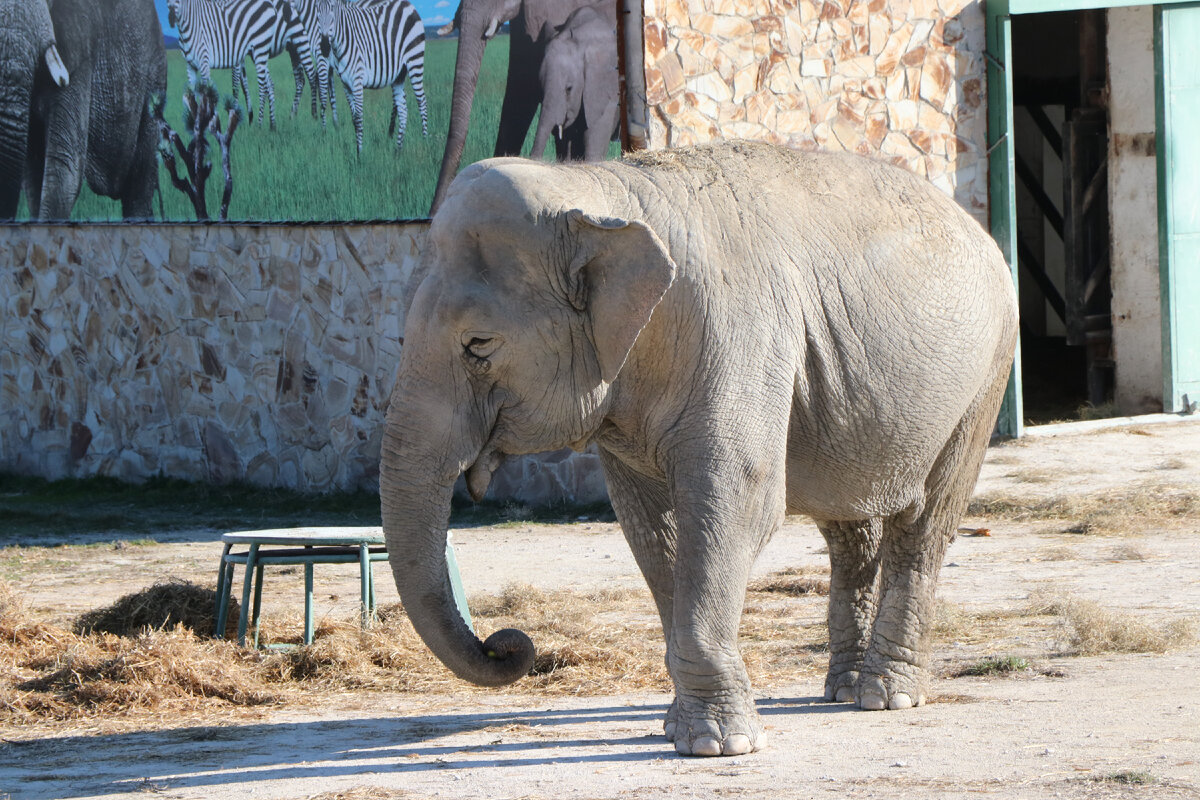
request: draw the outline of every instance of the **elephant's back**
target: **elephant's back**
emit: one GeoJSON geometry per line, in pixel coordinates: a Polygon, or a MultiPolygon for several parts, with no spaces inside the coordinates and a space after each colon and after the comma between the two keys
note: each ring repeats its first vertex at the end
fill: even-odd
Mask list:
{"type": "Polygon", "coordinates": [[[1005,260],[986,232],[952,200],[926,180],[889,164],[849,154],[801,152],[743,141],[641,155],[628,165],[672,200],[670,213],[687,220],[685,234],[676,223],[664,227],[682,271],[706,289],[708,308],[727,307],[742,330],[754,314],[767,316],[763,332],[776,352],[794,363],[794,397],[789,439],[789,483],[816,489],[807,512],[886,515],[920,498],[928,468],[976,397],[1005,379],[1016,333],[1016,297],[1005,260]],[[855,464],[872,465],[857,475],[855,464]]]}

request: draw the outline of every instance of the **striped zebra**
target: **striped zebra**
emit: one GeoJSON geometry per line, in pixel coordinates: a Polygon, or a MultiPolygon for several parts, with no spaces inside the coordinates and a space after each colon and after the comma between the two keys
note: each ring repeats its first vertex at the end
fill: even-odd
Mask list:
{"type": "Polygon", "coordinates": [[[398,121],[396,128],[396,147],[402,147],[407,121],[407,105],[403,84],[406,75],[419,104],[423,134],[428,137],[428,114],[423,85],[425,42],[424,27],[414,7],[406,0],[367,0],[352,4],[332,3],[320,14],[321,52],[332,60],[346,87],[355,128],[357,148],[361,153],[363,134],[363,89],[392,87],[394,111],[398,121]]]}
{"type": "MultiPolygon", "coordinates": [[[[291,61],[295,87],[292,111],[293,117],[297,114],[306,80],[314,87],[312,95],[312,115],[315,120],[319,116],[324,124],[324,103],[318,104],[319,98],[317,93],[311,45],[299,18],[289,0],[270,0],[276,9],[276,20],[268,56],[271,60],[286,50],[291,61]]],[[[239,63],[234,69],[234,90],[240,85],[248,107],[250,103],[244,76],[243,63],[239,63]]]]}
{"type": "Polygon", "coordinates": [[[167,0],[169,23],[179,28],[179,47],[188,65],[189,81],[194,84],[197,78],[205,82],[211,82],[211,69],[234,69],[235,91],[239,77],[245,94],[245,83],[240,66],[248,54],[253,60],[258,80],[260,121],[263,109],[264,93],[268,104],[271,130],[275,128],[274,90],[268,63],[278,21],[276,6],[269,0],[167,0]]]}
{"type": "Polygon", "coordinates": [[[341,0],[281,0],[290,7],[295,26],[291,32],[291,41],[305,62],[308,79],[312,87],[314,107],[319,106],[321,118],[324,124],[325,105],[329,105],[333,121],[338,122],[335,96],[330,78],[328,60],[321,54],[319,46],[320,36],[319,20],[322,12],[328,13],[329,6],[341,0]]]}

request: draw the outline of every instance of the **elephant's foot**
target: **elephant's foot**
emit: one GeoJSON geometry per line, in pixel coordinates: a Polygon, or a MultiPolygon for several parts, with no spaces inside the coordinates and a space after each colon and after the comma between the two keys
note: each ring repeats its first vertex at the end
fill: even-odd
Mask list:
{"type": "Polygon", "coordinates": [[[709,700],[679,696],[669,712],[664,726],[668,738],[674,742],[676,751],[680,755],[703,756],[742,755],[760,749],[764,742],[763,728],[752,699],[747,696],[709,700]]]}
{"type": "Polygon", "coordinates": [[[856,700],[855,688],[860,676],[858,669],[835,671],[831,669],[827,675],[824,690],[824,699],[828,702],[852,702],[856,700]]]}
{"type": "Polygon", "coordinates": [[[854,690],[854,699],[859,707],[864,710],[901,710],[923,705],[926,699],[923,683],[910,665],[907,670],[897,673],[863,673],[859,678],[854,690]]]}
{"type": "Polygon", "coordinates": [[[664,722],[664,732],[665,736],[669,742],[674,742],[677,729],[678,729],[678,713],[679,702],[677,697],[672,702],[667,712],[664,722]]]}

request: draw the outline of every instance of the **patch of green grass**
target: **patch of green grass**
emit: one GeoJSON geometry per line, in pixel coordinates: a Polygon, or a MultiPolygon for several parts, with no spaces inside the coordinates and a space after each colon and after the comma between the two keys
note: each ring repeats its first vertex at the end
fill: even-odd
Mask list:
{"type": "Polygon", "coordinates": [[[1019,672],[1023,672],[1031,669],[1031,663],[1026,659],[1019,656],[1010,655],[1001,657],[987,657],[954,673],[955,677],[978,676],[1001,676],[1019,672]]]}
{"type": "Polygon", "coordinates": [[[530,524],[562,524],[576,522],[614,522],[616,518],[610,504],[606,502],[590,504],[553,504],[540,507],[533,507],[510,501],[484,501],[480,503],[455,498],[452,504],[451,526],[467,527],[476,526],[511,527],[530,524]]]}
{"type": "Polygon", "coordinates": [[[42,540],[113,534],[144,537],[188,529],[244,529],[317,525],[379,525],[379,496],[366,492],[311,495],[280,489],[269,489],[241,484],[216,486],[158,477],[138,485],[104,477],[50,481],[27,476],[0,473],[0,529],[5,530],[10,543],[30,543],[42,540]]]}
{"type": "MultiPolygon", "coordinates": [[[[232,192],[229,220],[270,221],[417,219],[426,218],[440,168],[448,129],[457,39],[427,40],[425,63],[425,89],[429,118],[428,137],[422,135],[419,107],[409,82],[405,83],[408,117],[403,146],[398,152],[388,131],[392,110],[392,89],[364,89],[364,140],[361,154],[356,151],[354,127],[343,82],[333,74],[339,122],[334,125],[327,107],[325,126],[311,115],[311,90],[306,83],[295,118],[291,113],[295,87],[289,57],[283,53],[270,62],[276,109],[276,131],[269,130],[266,113],[260,119],[257,80],[252,68],[247,73],[254,123],[245,115],[233,139],[231,153],[232,192]]],[[[474,100],[461,167],[493,155],[507,73],[509,36],[497,35],[486,48],[474,100]]],[[[162,115],[182,135],[182,95],[187,83],[186,65],[179,50],[168,50],[167,102],[162,115]]],[[[93,194],[85,184],[71,215],[74,220],[120,220],[120,202],[93,194]]],[[[167,171],[159,166],[164,220],[193,221],[196,213],[185,196],[172,186],[167,171]]],[[[218,149],[206,189],[209,215],[217,217],[224,185],[218,149]]],[[[233,89],[230,70],[215,70],[211,77],[223,100],[233,89]]],[[[528,156],[536,127],[532,124],[522,152],[528,156]]],[[[611,144],[610,157],[620,156],[619,143],[611,144]]],[[[23,200],[17,219],[29,215],[23,200]]],[[[551,145],[546,158],[554,158],[551,145]]]]}
{"type": "Polygon", "coordinates": [[[1115,783],[1125,785],[1152,785],[1158,782],[1158,779],[1153,776],[1150,772],[1143,770],[1124,770],[1121,771],[1093,778],[1093,781],[1115,783]]]}
{"type": "MultiPolygon", "coordinates": [[[[105,477],[51,481],[11,473],[0,473],[0,529],[5,532],[4,544],[29,544],[83,537],[111,537],[95,546],[112,545],[112,537],[137,537],[120,547],[153,542],[148,537],[179,531],[202,529],[222,530],[257,529],[304,526],[371,526],[381,524],[379,494],[367,491],[313,494],[241,484],[210,485],[156,476],[139,485],[105,477]]],[[[452,505],[451,527],[515,524],[615,520],[612,509],[607,503],[582,506],[561,504],[535,508],[519,504],[495,502],[473,503],[456,499],[452,505]]]]}

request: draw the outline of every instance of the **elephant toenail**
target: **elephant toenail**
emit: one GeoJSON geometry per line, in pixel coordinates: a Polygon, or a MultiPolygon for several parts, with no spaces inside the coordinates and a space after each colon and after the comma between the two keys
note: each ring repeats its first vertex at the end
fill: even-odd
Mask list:
{"type": "Polygon", "coordinates": [[[889,708],[893,710],[900,710],[912,708],[913,704],[911,697],[906,693],[895,693],[892,697],[889,703],[889,708]]]}
{"type": "Polygon", "coordinates": [[[864,710],[872,711],[883,710],[887,707],[885,700],[882,696],[873,694],[865,694],[859,700],[859,707],[864,710]]]}
{"type": "Polygon", "coordinates": [[[754,748],[749,737],[742,734],[733,734],[726,738],[722,749],[723,755],[742,755],[752,752],[754,748]]]}
{"type": "Polygon", "coordinates": [[[674,722],[668,722],[664,724],[664,734],[668,741],[674,741],[676,732],[677,724],[674,722]]]}
{"type": "Polygon", "coordinates": [[[852,687],[842,687],[837,690],[836,697],[836,702],[851,702],[855,699],[854,695],[854,691],[852,687]]]}
{"type": "Polygon", "coordinates": [[[695,756],[718,756],[722,754],[722,748],[721,743],[714,738],[706,736],[698,738],[692,745],[691,750],[691,754],[695,756]]]}

